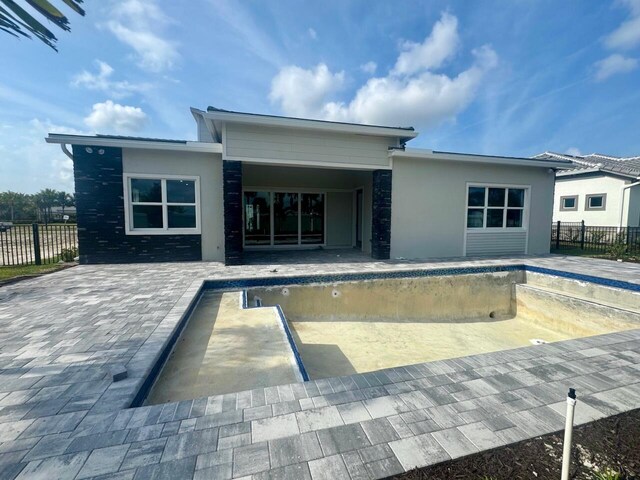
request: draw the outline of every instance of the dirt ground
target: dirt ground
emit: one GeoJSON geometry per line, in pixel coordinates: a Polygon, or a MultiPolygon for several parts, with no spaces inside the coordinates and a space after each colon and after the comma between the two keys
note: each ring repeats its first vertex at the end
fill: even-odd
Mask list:
{"type": "MultiPolygon", "coordinates": [[[[415,470],[392,478],[396,480],[504,480],[524,479],[559,480],[561,473],[563,432],[560,432],[490,451],[480,453],[430,467],[415,470]]],[[[636,480],[640,478],[640,409],[628,413],[590,423],[574,429],[571,478],[577,480],[636,480]],[[619,476],[597,476],[606,472],[616,472],[619,476]]]]}

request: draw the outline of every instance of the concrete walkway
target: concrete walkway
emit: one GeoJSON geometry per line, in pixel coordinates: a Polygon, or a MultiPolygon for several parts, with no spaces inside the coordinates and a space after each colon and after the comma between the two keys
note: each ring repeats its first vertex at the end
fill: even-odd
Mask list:
{"type": "Polygon", "coordinates": [[[209,263],[139,265],[81,266],[0,289],[0,478],[19,478],[153,478],[380,478],[407,470],[561,429],[563,424],[564,397],[569,386],[576,387],[579,395],[578,418],[579,423],[640,407],[640,329],[625,332],[348,376],[260,389],[134,409],[128,407],[150,371],[156,359],[205,279],[243,278],[353,272],[365,272],[522,264],[619,280],[640,285],[640,266],[581,258],[539,257],[426,262],[357,262],[286,265],[273,263],[232,268],[209,263]],[[114,383],[109,371],[116,365],[127,365],[129,379],[114,383]]]}

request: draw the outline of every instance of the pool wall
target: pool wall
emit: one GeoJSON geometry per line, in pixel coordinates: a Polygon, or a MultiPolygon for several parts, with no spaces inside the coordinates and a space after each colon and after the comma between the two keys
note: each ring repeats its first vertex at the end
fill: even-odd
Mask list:
{"type": "Polygon", "coordinates": [[[247,294],[249,303],[259,300],[263,305],[278,305],[285,311],[287,316],[298,321],[361,321],[440,322],[470,320],[493,320],[514,317],[516,308],[513,292],[513,285],[524,281],[524,271],[511,271],[464,275],[371,280],[320,284],[308,284],[250,289],[247,294]]]}

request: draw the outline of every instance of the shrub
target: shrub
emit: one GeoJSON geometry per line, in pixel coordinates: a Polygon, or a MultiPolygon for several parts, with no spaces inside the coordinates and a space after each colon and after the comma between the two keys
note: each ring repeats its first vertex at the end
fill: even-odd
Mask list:
{"type": "Polygon", "coordinates": [[[61,259],[65,262],[73,262],[75,258],[78,254],[78,249],[74,247],[70,248],[63,248],[61,251],[60,255],[61,259]]]}
{"type": "Polygon", "coordinates": [[[627,250],[626,238],[624,234],[620,233],[617,234],[614,242],[608,246],[607,252],[612,258],[618,259],[622,258],[625,254],[627,250]]]}
{"type": "Polygon", "coordinates": [[[608,468],[600,472],[596,473],[594,479],[597,480],[619,480],[622,478],[621,473],[615,470],[608,468]]]}

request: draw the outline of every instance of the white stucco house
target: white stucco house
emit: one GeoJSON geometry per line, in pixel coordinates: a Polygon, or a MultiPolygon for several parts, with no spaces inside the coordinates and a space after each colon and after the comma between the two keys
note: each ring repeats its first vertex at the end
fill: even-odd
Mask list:
{"type": "Polygon", "coordinates": [[[640,227],[640,156],[632,157],[617,157],[595,154],[579,156],[546,152],[532,157],[539,159],[559,159],[572,161],[572,168],[557,172],[554,199],[554,221],[569,222],[584,222],[589,226],[640,227]]]}
{"type": "Polygon", "coordinates": [[[353,248],[375,258],[432,258],[510,254],[536,254],[549,253],[555,171],[572,163],[562,158],[523,158],[478,155],[408,148],[407,144],[419,134],[412,128],[352,124],[228,111],[210,107],[206,110],[192,109],[198,141],[141,138],[101,135],[92,136],[49,134],[46,142],[59,144],[73,160],[81,263],[94,263],[209,260],[241,264],[245,250],[331,248],[353,248]]]}

